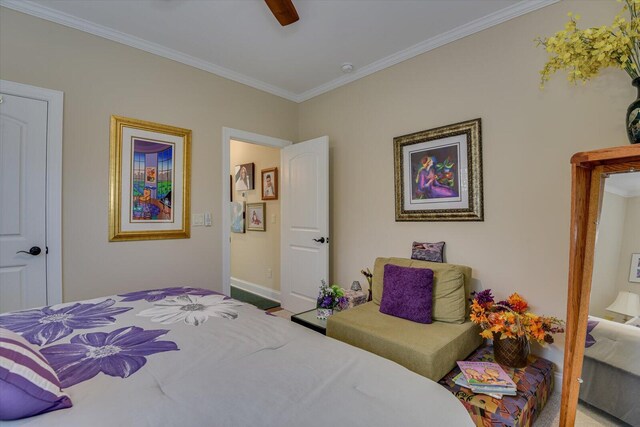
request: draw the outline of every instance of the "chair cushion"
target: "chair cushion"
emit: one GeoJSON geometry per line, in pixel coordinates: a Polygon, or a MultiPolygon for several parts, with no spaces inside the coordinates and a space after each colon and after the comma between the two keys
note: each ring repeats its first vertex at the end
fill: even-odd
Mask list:
{"type": "Polygon", "coordinates": [[[480,328],[469,321],[462,324],[435,322],[431,324],[422,324],[380,313],[378,305],[371,302],[335,314],[328,319],[327,328],[327,335],[394,361],[419,374],[436,381],[440,379],[456,366],[456,360],[463,360],[477,348],[483,341],[479,334],[480,328]]]}
{"type": "Polygon", "coordinates": [[[426,268],[434,270],[433,291],[432,320],[451,323],[464,323],[467,319],[471,277],[471,268],[458,265],[415,260],[403,258],[378,258],[375,263],[373,275],[373,302],[379,305],[382,297],[384,284],[384,265],[391,264],[405,267],[426,268]]]}
{"type": "Polygon", "coordinates": [[[397,266],[392,264],[387,264],[384,268],[384,280],[386,285],[383,291],[383,295],[380,306],[380,312],[386,314],[425,324],[432,323],[432,297],[433,271],[429,269],[414,268],[397,266]]]}

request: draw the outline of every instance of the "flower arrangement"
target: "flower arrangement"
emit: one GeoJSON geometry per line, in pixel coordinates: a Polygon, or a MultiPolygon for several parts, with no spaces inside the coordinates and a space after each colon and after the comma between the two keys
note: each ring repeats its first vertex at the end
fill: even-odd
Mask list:
{"type": "Polygon", "coordinates": [[[520,338],[524,337],[529,341],[534,340],[542,345],[554,342],[552,334],[564,332],[563,321],[557,318],[548,316],[539,316],[528,311],[529,307],[527,302],[517,293],[513,293],[507,300],[496,302],[495,301],[490,289],[473,294],[471,309],[471,320],[482,327],[481,336],[488,339],[494,339],[494,333],[500,334],[501,339],[510,338],[520,338]]]}
{"type": "Polygon", "coordinates": [[[344,294],[344,290],[337,285],[327,285],[325,281],[322,280],[317,302],[317,308],[322,309],[329,309],[331,310],[336,309],[341,310],[348,307],[348,301],[344,294]]]}
{"type": "Polygon", "coordinates": [[[612,67],[625,70],[632,79],[639,78],[640,50],[640,0],[624,0],[624,5],[620,13],[616,15],[611,25],[582,29],[577,28],[580,16],[569,13],[570,20],[566,24],[564,30],[558,31],[553,37],[536,39],[539,45],[543,46],[551,56],[541,71],[541,87],[557,70],[567,70],[569,82],[583,81],[583,83],[598,75],[601,69],[612,67]],[[629,15],[629,19],[623,17],[626,11],[629,15]]]}

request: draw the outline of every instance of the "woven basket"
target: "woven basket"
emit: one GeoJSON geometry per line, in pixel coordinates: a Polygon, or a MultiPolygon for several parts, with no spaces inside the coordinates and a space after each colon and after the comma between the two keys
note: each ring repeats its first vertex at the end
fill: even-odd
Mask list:
{"type": "Polygon", "coordinates": [[[529,342],[526,337],[501,339],[501,333],[494,333],[493,347],[495,359],[497,363],[510,367],[518,368],[522,368],[526,366],[528,357],[530,350],[529,342]]]}

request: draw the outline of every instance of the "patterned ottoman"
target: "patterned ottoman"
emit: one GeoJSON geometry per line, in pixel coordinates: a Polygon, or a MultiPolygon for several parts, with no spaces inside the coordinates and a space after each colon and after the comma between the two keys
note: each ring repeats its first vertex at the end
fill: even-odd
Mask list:
{"type": "MultiPolygon", "coordinates": [[[[502,367],[512,376],[517,386],[517,396],[505,396],[501,399],[496,399],[483,394],[474,394],[469,389],[456,385],[452,379],[461,371],[456,367],[438,382],[452,392],[466,408],[475,424],[482,427],[508,426],[513,427],[531,427],[545,404],[553,389],[553,374],[552,363],[545,359],[534,356],[529,356],[529,364],[524,368],[518,369],[502,367]]],[[[484,346],[473,353],[467,360],[472,361],[485,361],[494,362],[493,350],[492,346],[484,346]]]]}

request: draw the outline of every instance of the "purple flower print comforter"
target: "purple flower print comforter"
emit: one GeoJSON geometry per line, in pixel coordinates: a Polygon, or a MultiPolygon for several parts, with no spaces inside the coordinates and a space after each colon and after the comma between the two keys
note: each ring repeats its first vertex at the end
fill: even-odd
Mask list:
{"type": "Polygon", "coordinates": [[[55,371],[73,402],[74,407],[12,422],[5,425],[58,426],[274,426],[326,425],[327,408],[337,408],[332,417],[342,425],[393,426],[447,425],[472,426],[471,419],[456,398],[435,383],[385,359],[321,335],[284,319],[266,315],[263,311],[210,290],[186,287],[174,287],[133,292],[91,300],[15,312],[0,315],[0,327],[15,331],[37,346],[55,371]]]}

